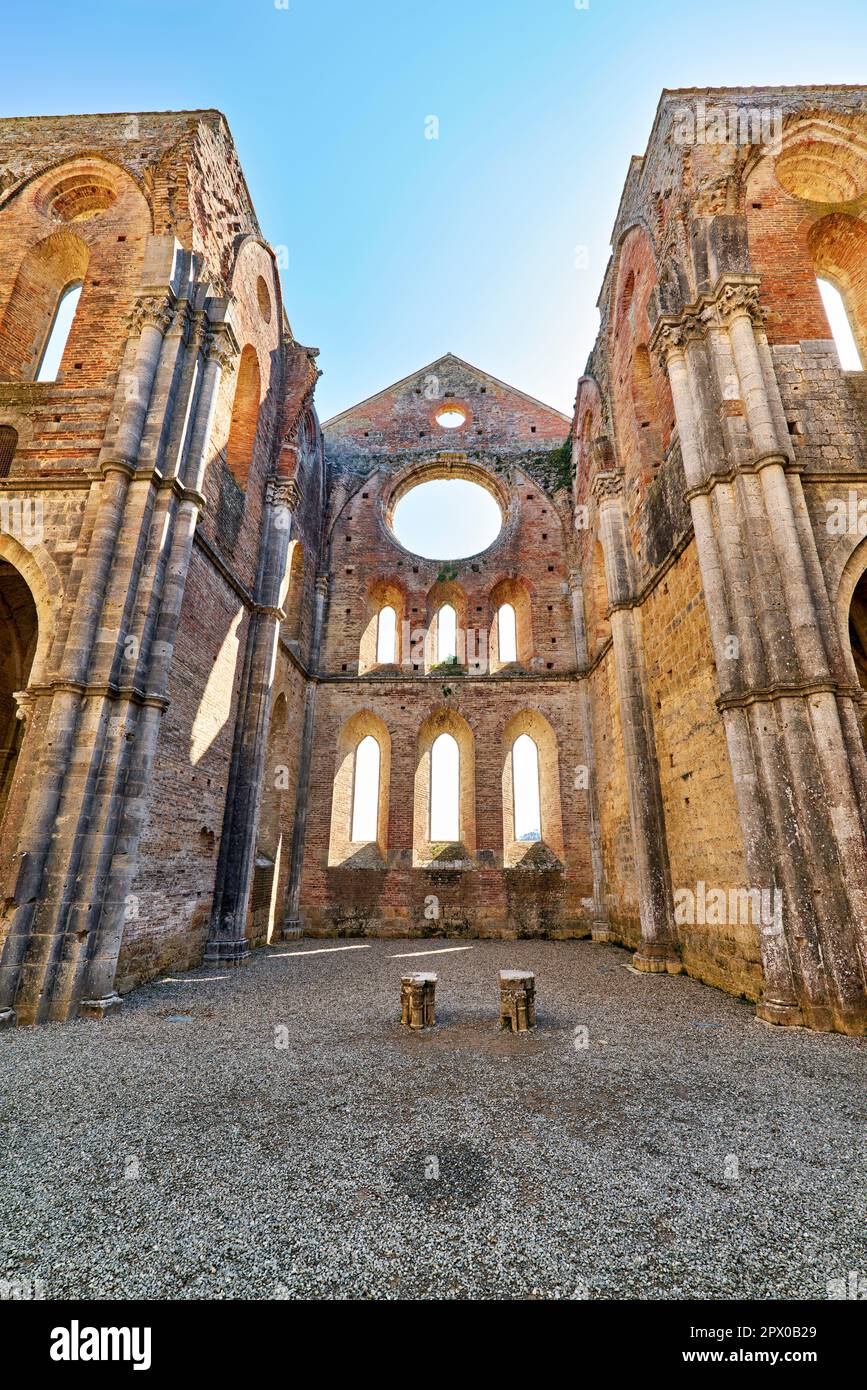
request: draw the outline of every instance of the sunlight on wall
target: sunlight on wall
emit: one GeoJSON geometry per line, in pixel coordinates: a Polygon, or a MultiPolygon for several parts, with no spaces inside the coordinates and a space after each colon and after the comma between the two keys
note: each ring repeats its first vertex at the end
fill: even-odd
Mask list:
{"type": "Polygon", "coordinates": [[[190,747],[190,763],[196,765],[212,745],[230,718],[235,683],[234,679],[239,651],[238,630],[245,614],[242,607],[233,619],[210,671],[192,727],[190,747]]]}

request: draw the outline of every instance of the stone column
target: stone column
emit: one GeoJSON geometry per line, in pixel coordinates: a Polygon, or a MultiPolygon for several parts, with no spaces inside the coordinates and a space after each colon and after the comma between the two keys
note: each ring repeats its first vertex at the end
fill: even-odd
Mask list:
{"type": "Polygon", "coordinates": [[[256,606],[251,616],[245,655],[241,707],[238,713],[235,745],[228,784],[210,932],[205,951],[204,960],[232,964],[241,963],[249,953],[246,927],[253,872],[275,664],[280,625],[285,618],[283,607],[292,514],[300,498],[296,481],[275,477],[268,482],[265,533],[261,550],[256,606]]]}
{"type": "Polygon", "coordinates": [[[311,677],[306,687],[304,717],[289,871],[289,884],[287,910],[281,933],[284,939],[297,936],[301,932],[300,900],[308,806],[309,784],[315,717],[316,678],[328,597],[328,577],[320,574],[316,581],[314,626],[310,657],[311,677]]]}
{"type": "Polygon", "coordinates": [[[650,704],[647,696],[643,644],[631,592],[631,571],[621,498],[623,477],[620,469],[598,472],[592,482],[599,513],[599,533],[603,549],[622,732],[639,901],[641,943],[632,960],[636,969],[654,973],[679,973],[682,968],[674,925],[673,901],[662,798],[650,704]]]}
{"type": "Polygon", "coordinates": [[[171,666],[198,517],[205,504],[202,489],[211,451],[211,437],[222,375],[232,367],[239,348],[229,326],[220,322],[206,329],[203,320],[190,340],[190,351],[195,354],[196,368],[189,379],[190,395],[183,404],[190,421],[170,488],[171,499],[153,574],[140,595],[144,611],[133,629],[141,634],[132,683],[144,693],[132,707],[134,739],[127,744],[129,751],[123,797],[114,834],[107,844],[109,862],[105,872],[105,891],[99,916],[88,936],[87,949],[78,962],[71,996],[80,1000],[79,1012],[100,1018],[120,1006],[113,984],[125,925],[130,891],[138,866],[138,850],[147,812],[147,797],[167,695],[171,666]]]}
{"type": "Polygon", "coordinates": [[[574,569],[569,575],[569,585],[573,630],[579,674],[577,686],[578,711],[587,770],[588,826],[591,864],[593,879],[593,900],[594,906],[592,936],[594,941],[607,941],[613,938],[609,930],[604,882],[604,864],[602,852],[595,769],[595,751],[590,693],[586,673],[588,661],[583,596],[580,571],[574,569]]]}

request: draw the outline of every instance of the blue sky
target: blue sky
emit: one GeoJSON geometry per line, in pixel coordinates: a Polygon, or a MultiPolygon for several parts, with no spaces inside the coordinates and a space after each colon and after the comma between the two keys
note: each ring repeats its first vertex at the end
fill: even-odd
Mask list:
{"type": "Polygon", "coordinates": [[[630,155],[643,151],[662,86],[851,82],[867,81],[867,8],[862,0],[733,0],[710,6],[691,0],[591,0],[586,10],[566,0],[292,0],[284,10],[268,0],[131,0],[25,4],[4,0],[0,36],[6,57],[0,103],[3,115],[219,107],[229,119],[266,238],[289,249],[284,294],[295,335],[321,349],[320,415],[325,419],[449,350],[567,412],[596,331],[595,303],[608,255],[610,233],[630,155]],[[424,138],[429,116],[439,118],[439,139],[424,138]],[[576,246],[587,247],[586,268],[576,268],[576,246]]]}

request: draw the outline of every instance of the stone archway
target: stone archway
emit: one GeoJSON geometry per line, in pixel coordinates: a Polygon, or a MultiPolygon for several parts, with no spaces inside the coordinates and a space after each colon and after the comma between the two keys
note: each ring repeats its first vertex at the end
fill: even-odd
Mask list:
{"type": "Polygon", "coordinates": [[[0,558],[0,828],[3,820],[23,740],[24,724],[19,718],[15,695],[27,686],[36,653],[38,634],[37,608],[29,586],[19,571],[8,561],[0,558]]]}

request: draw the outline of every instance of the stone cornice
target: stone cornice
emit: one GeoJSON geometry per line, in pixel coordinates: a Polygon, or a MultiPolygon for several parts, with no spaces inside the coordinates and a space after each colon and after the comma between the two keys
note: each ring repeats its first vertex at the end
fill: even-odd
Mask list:
{"type": "Polygon", "coordinates": [[[743,708],[753,704],[773,703],[786,699],[803,699],[816,694],[825,693],[852,699],[859,703],[863,701],[864,693],[860,686],[836,681],[830,677],[798,682],[788,682],[721,694],[715,701],[717,708],[722,711],[733,708],[743,708]]]}
{"type": "Polygon", "coordinates": [[[718,484],[732,484],[739,475],[759,473],[763,468],[774,465],[781,466],[786,473],[799,474],[804,473],[804,464],[799,461],[794,461],[781,452],[771,452],[729,467],[715,470],[708,474],[702,483],[686,489],[683,494],[684,501],[688,504],[693,498],[700,496],[709,496],[718,484]]]}
{"type": "Polygon", "coordinates": [[[84,698],[101,697],[115,702],[123,700],[140,707],[149,706],[165,711],[170,703],[169,699],[162,693],[148,691],[132,685],[118,685],[112,682],[83,682],[57,678],[44,683],[28,686],[26,691],[17,693],[16,698],[22,703],[38,698],[50,697],[58,693],[72,693],[84,698]]]}

